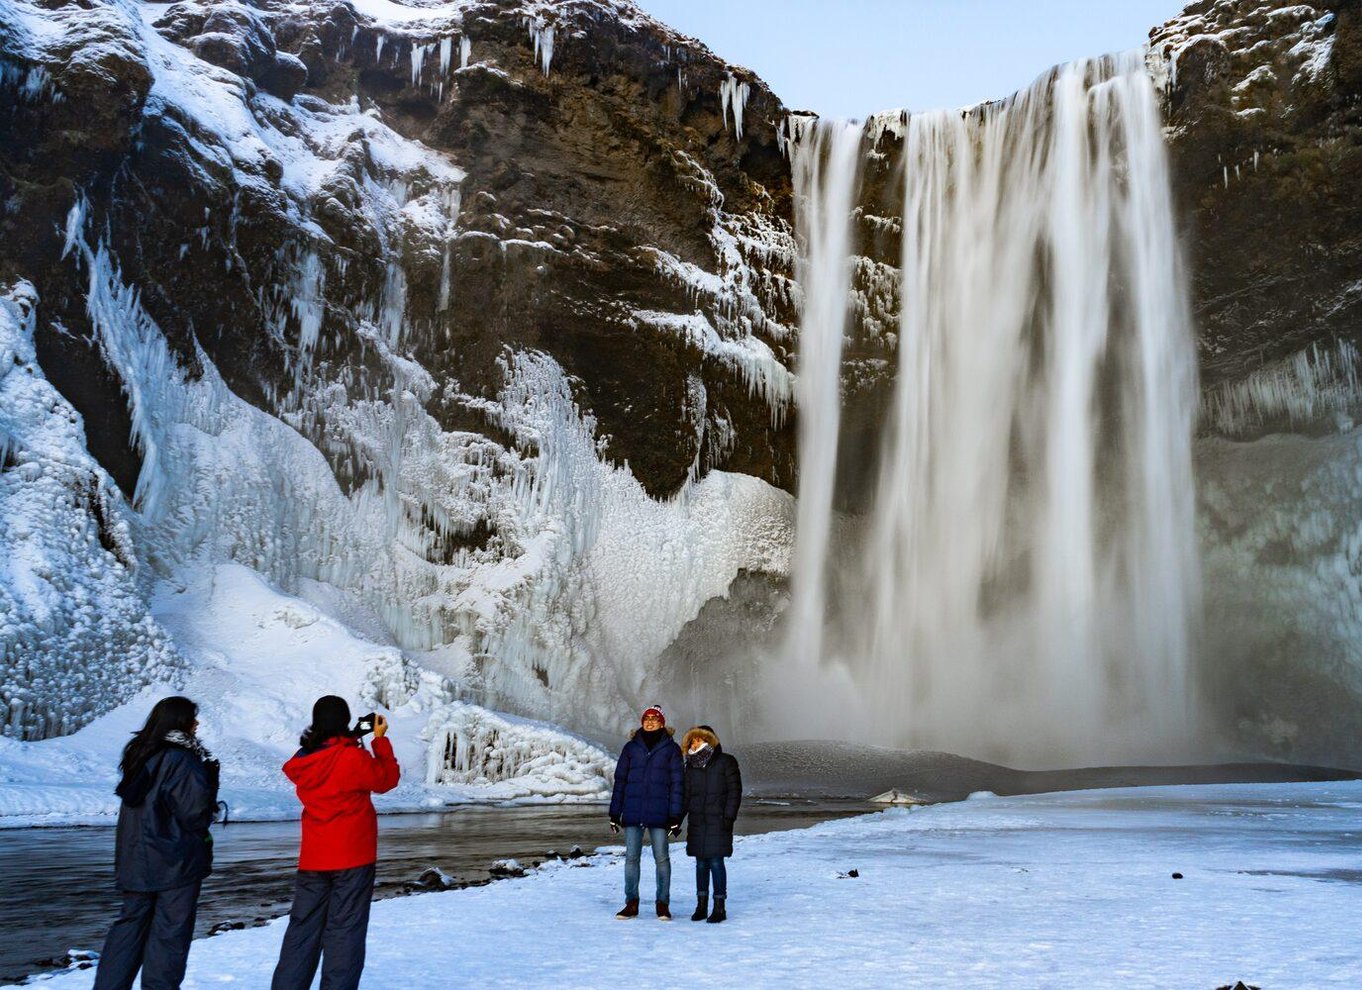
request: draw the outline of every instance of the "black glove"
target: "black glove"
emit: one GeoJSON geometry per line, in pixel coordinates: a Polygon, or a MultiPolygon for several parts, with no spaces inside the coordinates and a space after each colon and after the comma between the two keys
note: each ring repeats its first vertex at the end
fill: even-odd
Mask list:
{"type": "Polygon", "coordinates": [[[621,830],[621,821],[617,818],[611,818],[609,821],[610,828],[613,833],[618,834],[621,830]]]}
{"type": "Polygon", "coordinates": [[[674,838],[680,836],[682,824],[680,821],[673,821],[669,823],[668,830],[668,835],[674,838]]]}

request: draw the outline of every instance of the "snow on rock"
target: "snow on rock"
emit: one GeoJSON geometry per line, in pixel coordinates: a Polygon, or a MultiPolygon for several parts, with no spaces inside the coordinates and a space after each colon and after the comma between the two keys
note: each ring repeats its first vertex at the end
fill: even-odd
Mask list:
{"type": "Polygon", "coordinates": [[[45,377],[32,338],[39,301],[30,283],[0,286],[0,520],[0,699],[0,735],[36,739],[69,733],[151,681],[177,679],[183,664],[165,633],[149,613],[141,585],[146,575],[140,566],[125,506],[109,477],[87,453],[82,419],[45,377]]]}
{"type": "MultiPolygon", "coordinates": [[[[1285,81],[1288,88],[1312,85],[1328,71],[1338,25],[1337,15],[1320,4],[1277,6],[1257,0],[1225,0],[1212,4],[1196,4],[1152,33],[1150,47],[1151,70],[1174,91],[1188,82],[1188,65],[1205,83],[1221,78],[1230,87],[1234,111],[1242,116],[1261,111],[1282,92],[1277,80],[1285,81]]],[[[1283,108],[1289,114],[1292,108],[1288,101],[1283,108]]]]}
{"type": "MultiPolygon", "coordinates": [[[[456,974],[461,983],[482,988],[591,988],[637,984],[642,962],[678,986],[841,987],[867,976],[883,985],[986,990],[1025,987],[1221,987],[1226,986],[1353,987],[1362,981],[1356,945],[1355,834],[1362,784],[1231,785],[1079,792],[888,810],[799,830],[738,838],[729,865],[728,921],[724,925],[661,924],[645,916],[622,927],[610,919],[621,898],[621,847],[590,858],[546,863],[525,878],[485,886],[381,901],[372,908],[366,971],[401,986],[431,986],[433,974],[456,974]]],[[[185,990],[224,985],[266,986],[278,956],[286,919],[193,943],[185,990]]],[[[88,988],[92,970],[59,973],[48,984],[55,990],[88,988]]],[[[673,870],[674,911],[687,892],[673,870]]],[[[650,896],[652,879],[645,868],[643,895],[650,896]]]]}

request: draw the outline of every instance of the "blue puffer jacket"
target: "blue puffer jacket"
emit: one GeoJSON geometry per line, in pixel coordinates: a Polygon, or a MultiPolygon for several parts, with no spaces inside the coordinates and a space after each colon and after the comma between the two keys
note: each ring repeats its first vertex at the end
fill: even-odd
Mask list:
{"type": "Polygon", "coordinates": [[[681,820],[683,807],[684,758],[669,729],[650,752],[642,739],[642,729],[636,731],[623,748],[615,772],[610,817],[626,826],[665,827],[681,820]]]}

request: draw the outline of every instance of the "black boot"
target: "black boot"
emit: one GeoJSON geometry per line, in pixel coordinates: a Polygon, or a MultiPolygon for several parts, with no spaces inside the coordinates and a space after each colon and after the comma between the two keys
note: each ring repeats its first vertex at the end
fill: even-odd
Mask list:
{"type": "Polygon", "coordinates": [[[726,897],[715,896],[713,911],[708,915],[707,923],[719,923],[726,920],[725,901],[726,897]]]}
{"type": "Polygon", "coordinates": [[[697,898],[697,906],[690,920],[696,922],[705,920],[708,913],[708,894],[700,894],[697,898]]]}
{"type": "Polygon", "coordinates": [[[621,919],[630,919],[638,916],[639,910],[639,899],[629,899],[621,910],[617,913],[615,917],[621,919]]]}

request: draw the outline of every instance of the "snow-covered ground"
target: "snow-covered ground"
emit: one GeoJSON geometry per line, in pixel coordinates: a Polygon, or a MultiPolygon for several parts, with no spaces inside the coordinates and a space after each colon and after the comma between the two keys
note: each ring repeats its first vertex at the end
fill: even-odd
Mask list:
{"type": "MultiPolygon", "coordinates": [[[[673,846],[674,923],[613,921],[623,881],[618,851],[576,863],[552,863],[525,879],[460,891],[384,901],[373,912],[365,986],[575,988],[623,986],[822,987],[865,985],[988,988],[1216,988],[1241,980],[1257,986],[1304,988],[1362,985],[1355,921],[1362,906],[1362,782],[1316,784],[1188,786],[998,798],[879,813],[802,830],[741,838],[730,864],[730,921],[721,927],[689,923],[691,861],[673,846]]],[[[226,934],[194,944],[185,988],[267,984],[284,928],[282,922],[226,934]]],[[[64,990],[91,986],[93,973],[62,973],[42,985],[64,990]]],[[[652,880],[645,862],[643,893],[652,880]]]]}
{"type": "Polygon", "coordinates": [[[0,827],[42,824],[112,824],[119,803],[113,793],[119,751],[158,697],[179,692],[201,702],[200,735],[223,764],[223,795],[238,820],[297,817],[299,806],[279,767],[294,751],[315,699],[324,692],[345,696],[357,717],[372,708],[389,714],[395,751],[404,771],[401,785],[376,801],[383,811],[428,809],[468,801],[592,801],[607,798],[614,758],[592,744],[547,725],[494,712],[457,700],[447,680],[413,663],[398,648],[363,639],[307,601],[280,593],[249,567],[228,564],[188,571],[184,586],[161,585],[151,611],[191,663],[182,685],[157,684],[70,736],[30,743],[0,737],[0,827]]]}

